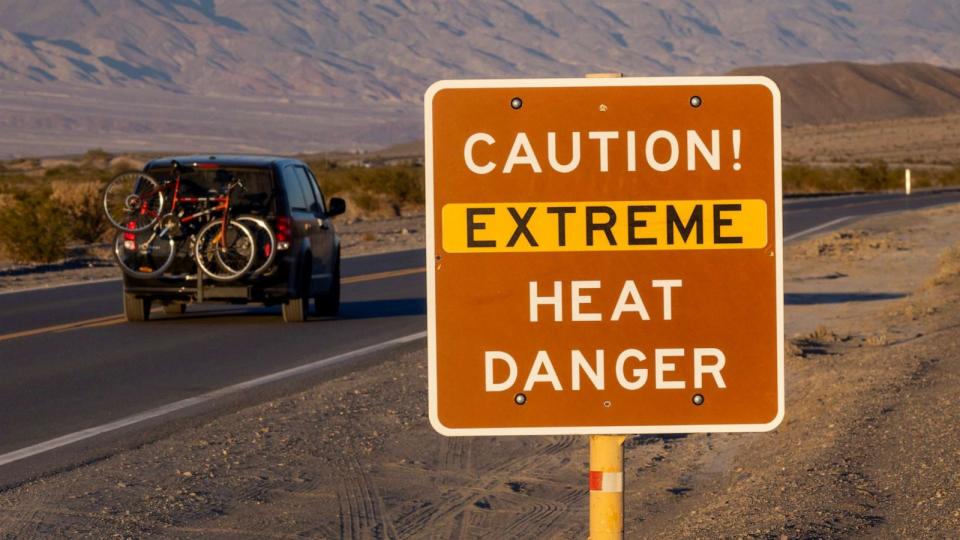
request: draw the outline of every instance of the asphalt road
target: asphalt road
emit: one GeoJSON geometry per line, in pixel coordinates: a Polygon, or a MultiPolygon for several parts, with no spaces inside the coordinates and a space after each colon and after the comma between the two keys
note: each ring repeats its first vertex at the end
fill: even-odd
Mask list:
{"type": "MultiPolygon", "coordinates": [[[[278,307],[232,306],[193,306],[185,316],[167,316],[155,311],[149,324],[125,324],[120,316],[120,281],[111,281],[0,295],[0,485],[4,478],[23,478],[15,472],[48,470],[102,454],[86,452],[83,458],[71,455],[75,443],[52,446],[59,458],[37,465],[49,440],[87,430],[260,377],[405,337],[421,344],[425,323],[425,282],[423,250],[401,252],[344,259],[343,311],[336,320],[313,319],[303,325],[282,323],[278,307]],[[12,459],[10,454],[31,446],[40,449],[28,457],[12,459]]],[[[891,194],[793,199],[784,203],[784,236],[788,241],[841,226],[860,217],[960,202],[960,191],[928,192],[906,196],[891,194]]],[[[375,362],[385,354],[385,349],[343,358],[339,373],[360,361],[375,362]]],[[[139,428],[141,442],[145,432],[165,422],[168,413],[161,411],[139,428]]],[[[333,367],[320,366],[312,376],[333,376],[333,367]]],[[[179,410],[179,417],[190,417],[192,404],[189,400],[179,410]]],[[[84,448],[95,448],[99,434],[90,433],[84,448]]],[[[126,432],[136,433],[139,422],[132,422],[126,432]]]]}
{"type": "Polygon", "coordinates": [[[788,241],[795,240],[812,233],[839,228],[848,222],[865,216],[925,208],[951,203],[960,202],[960,190],[956,189],[919,190],[908,196],[901,193],[891,193],[826,197],[812,197],[785,199],[783,207],[784,211],[784,239],[788,241]]]}

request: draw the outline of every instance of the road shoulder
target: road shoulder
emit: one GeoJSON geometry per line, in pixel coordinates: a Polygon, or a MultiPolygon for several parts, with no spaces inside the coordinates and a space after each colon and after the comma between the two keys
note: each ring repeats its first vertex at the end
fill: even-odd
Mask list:
{"type": "MultiPolygon", "coordinates": [[[[758,536],[763,537],[948,537],[960,524],[956,461],[960,444],[956,389],[960,359],[955,336],[960,324],[960,256],[947,250],[958,241],[960,205],[943,208],[876,218],[789,247],[786,256],[788,302],[787,417],[774,433],[641,436],[628,438],[625,469],[627,527],[629,536],[670,537],[758,536]]],[[[309,390],[231,413],[149,444],[0,493],[0,531],[17,537],[122,536],[225,537],[404,537],[428,534],[440,537],[585,537],[587,518],[585,436],[444,438],[432,432],[426,417],[426,360],[422,350],[321,384],[309,390]]]]}

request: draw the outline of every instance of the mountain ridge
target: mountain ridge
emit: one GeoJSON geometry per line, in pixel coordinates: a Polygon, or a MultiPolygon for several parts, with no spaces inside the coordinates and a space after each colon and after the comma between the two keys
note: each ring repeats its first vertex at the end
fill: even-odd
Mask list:
{"type": "Polygon", "coordinates": [[[0,81],[59,82],[82,85],[156,88],[193,95],[310,96],[335,102],[349,98],[373,102],[417,102],[431,81],[444,78],[574,76],[596,71],[623,71],[640,75],[719,74],[742,66],[786,64],[825,60],[875,62],[915,61],[947,66],[960,64],[960,5],[948,0],[914,1],[905,12],[894,0],[811,0],[802,4],[782,0],[759,3],[743,0],[723,3],[723,8],[686,2],[582,2],[578,1],[478,2],[455,0],[444,3],[334,0],[321,2],[242,0],[215,2],[211,0],[92,0],[38,3],[28,0],[9,0],[0,7],[0,81]]]}
{"type": "Polygon", "coordinates": [[[960,66],[960,4],[951,0],[920,0],[905,6],[896,0],[810,0],[806,2],[735,0],[720,5],[667,0],[598,2],[565,0],[412,2],[405,0],[98,0],[58,1],[7,0],[0,5],[0,130],[0,154],[63,153],[91,146],[173,149],[202,145],[213,151],[252,149],[274,152],[369,149],[417,137],[421,132],[423,91],[436,79],[578,77],[591,72],[621,72],[636,76],[717,75],[730,72],[768,74],[784,87],[784,119],[788,125],[950,113],[955,110],[953,66],[960,66]],[[896,61],[928,65],[923,68],[860,68],[831,66],[787,69],[782,66],[830,60],[878,65],[896,61]],[[864,106],[845,94],[871,96],[864,106]],[[891,87],[882,78],[893,77],[899,82],[891,87]]]}
{"type": "Polygon", "coordinates": [[[917,63],[897,63],[877,65],[842,62],[821,63],[784,66],[762,66],[742,68],[731,71],[729,75],[762,75],[774,80],[781,89],[783,121],[786,126],[859,122],[900,118],[939,116],[960,113],[960,70],[917,63]]]}

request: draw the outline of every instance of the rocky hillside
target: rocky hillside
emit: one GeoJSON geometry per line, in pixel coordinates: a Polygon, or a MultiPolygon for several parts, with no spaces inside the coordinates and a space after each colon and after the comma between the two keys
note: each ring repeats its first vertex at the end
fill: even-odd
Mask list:
{"type": "Polygon", "coordinates": [[[523,76],[578,76],[591,71],[621,71],[638,75],[717,74],[742,66],[841,60],[865,62],[918,61],[942,65],[960,65],[960,4],[952,0],[919,0],[908,5],[898,0],[733,1],[716,4],[655,0],[650,2],[561,0],[424,2],[408,0],[357,1],[353,0],[58,0],[52,1],[6,0],[0,4],[0,81],[64,82],[105,87],[148,87],[195,95],[310,96],[326,100],[417,101],[428,83],[440,78],[523,76]]]}
{"type": "Polygon", "coordinates": [[[765,75],[776,81],[781,89],[784,120],[785,125],[820,124],[882,120],[909,117],[937,116],[960,113],[960,70],[941,68],[927,64],[907,63],[876,65],[830,62],[830,63],[759,67],[734,70],[731,74],[748,75],[765,75]]]}
{"type": "Polygon", "coordinates": [[[615,71],[644,76],[719,74],[747,66],[839,61],[864,63],[921,62],[929,65],[900,65],[889,68],[834,64],[749,70],[768,74],[784,86],[786,121],[796,123],[937,114],[957,108],[957,72],[933,66],[960,66],[960,4],[953,0],[917,0],[906,5],[900,0],[769,0],[734,0],[713,4],[675,0],[632,1],[556,0],[513,1],[315,0],[0,0],[0,156],[75,153],[99,146],[112,150],[177,150],[287,152],[372,148],[415,139],[422,134],[420,101],[428,84],[441,78],[545,77],[580,76],[588,72],[615,71]]]}

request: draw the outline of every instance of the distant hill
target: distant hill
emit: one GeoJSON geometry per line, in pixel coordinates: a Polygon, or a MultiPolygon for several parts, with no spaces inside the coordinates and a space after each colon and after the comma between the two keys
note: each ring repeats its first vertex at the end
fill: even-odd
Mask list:
{"type": "Polygon", "coordinates": [[[764,75],[776,81],[782,92],[783,121],[788,125],[847,123],[913,117],[938,116],[960,113],[960,70],[917,63],[902,63],[874,65],[839,62],[828,63],[741,68],[730,72],[736,75],[764,75]]]}
{"type": "MultiPolygon", "coordinates": [[[[743,66],[785,65],[832,60],[866,63],[913,62],[960,67],[960,3],[956,0],[728,0],[721,2],[693,2],[686,0],[451,0],[442,2],[385,0],[0,0],[0,154],[56,154],[100,146],[111,149],[191,149],[285,152],[370,149],[421,136],[421,97],[431,82],[444,78],[579,77],[586,73],[616,71],[638,76],[722,74],[743,66]]],[[[797,86],[797,106],[785,101],[788,122],[821,122],[867,115],[931,114],[950,108],[948,71],[916,67],[890,80],[886,74],[840,64],[821,74],[769,71],[787,87],[797,86]],[[822,101],[818,107],[801,106],[808,92],[822,101]],[[863,104],[838,96],[847,92],[866,97],[863,104]],[[898,92],[916,96],[916,103],[893,99],[898,92]]]]}
{"type": "Polygon", "coordinates": [[[328,0],[323,2],[290,0],[67,0],[56,1],[4,0],[0,4],[0,81],[31,82],[39,86],[66,83],[105,88],[155,88],[186,95],[278,97],[309,97],[330,103],[357,100],[369,102],[418,102],[429,83],[442,78],[580,76],[587,72],[616,71],[644,76],[718,74],[740,67],[834,60],[874,63],[913,61],[960,67],[960,4],[955,0],[763,0],[730,0],[715,3],[672,0],[566,0],[492,1],[328,0]]]}

